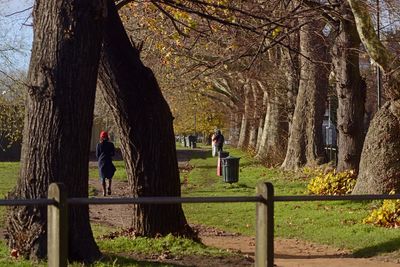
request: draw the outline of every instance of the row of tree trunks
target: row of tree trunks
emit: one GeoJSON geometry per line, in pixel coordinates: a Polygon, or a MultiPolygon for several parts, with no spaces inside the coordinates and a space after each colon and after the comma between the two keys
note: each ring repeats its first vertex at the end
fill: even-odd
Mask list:
{"type": "Polygon", "coordinates": [[[260,145],[256,155],[256,158],[265,163],[271,166],[279,164],[282,162],[284,155],[284,151],[286,151],[287,137],[287,120],[284,116],[284,106],[279,95],[278,89],[273,90],[269,90],[270,92],[268,95],[267,105],[267,109],[264,121],[264,126],[262,132],[260,145]]]}
{"type": "MultiPolygon", "coordinates": [[[[322,30],[324,23],[318,21],[317,33],[309,28],[309,24],[303,27],[300,35],[291,35],[290,44],[291,48],[301,47],[302,54],[300,63],[297,62],[298,54],[284,50],[281,54],[287,81],[287,93],[288,97],[285,109],[273,103],[285,103],[280,99],[274,99],[274,93],[268,91],[269,97],[266,116],[263,122],[264,127],[258,131],[258,139],[256,147],[257,158],[267,163],[280,163],[275,151],[284,151],[287,143],[284,129],[289,129],[290,133],[289,145],[282,167],[287,170],[295,170],[305,165],[315,166],[325,162],[322,135],[322,119],[326,107],[320,103],[325,103],[328,84],[329,62],[328,45],[324,43],[328,39],[323,37],[322,30]],[[301,79],[300,84],[297,72],[301,64],[301,79]],[[277,119],[275,113],[288,115],[277,119]],[[318,42],[317,49],[313,49],[314,41],[318,42]],[[296,91],[300,86],[300,92],[298,96],[296,91]],[[289,125],[282,122],[282,118],[286,121],[289,125]],[[297,101],[292,100],[297,95],[297,101]],[[316,62],[309,62],[309,58],[316,62]],[[302,44],[299,44],[299,36],[302,44]],[[271,155],[275,160],[271,161],[271,155]]],[[[346,1],[342,1],[341,5],[342,14],[339,33],[332,49],[333,64],[336,75],[336,89],[339,100],[338,115],[338,144],[339,150],[337,171],[349,170],[358,170],[359,161],[364,137],[363,125],[365,89],[365,84],[360,79],[358,46],[360,42],[352,14],[346,1]]],[[[276,63],[280,60],[275,58],[271,61],[276,63]]],[[[305,23],[304,19],[299,23],[305,23]]]]}
{"type": "Polygon", "coordinates": [[[364,105],[366,92],[365,83],[360,80],[359,59],[359,48],[361,42],[356,27],[353,15],[347,1],[343,1],[341,7],[342,18],[340,23],[339,32],[334,43],[332,51],[333,61],[336,79],[336,90],[338,98],[337,121],[338,137],[338,160],[337,171],[352,170],[358,171],[359,162],[364,138],[363,124],[364,118],[364,105]]]}
{"type": "MultiPolygon", "coordinates": [[[[328,76],[331,67],[328,49],[329,37],[324,37],[323,29],[326,23],[320,21],[307,21],[303,18],[298,22],[305,25],[299,34],[293,34],[288,41],[292,51],[274,48],[268,51],[268,62],[279,66],[285,70],[287,100],[277,97],[286,91],[281,88],[274,91],[274,82],[257,81],[262,84],[267,83],[264,87],[265,92],[266,114],[262,119],[249,111],[249,106],[248,93],[245,87],[244,112],[240,114],[242,118],[238,147],[256,152],[256,157],[266,163],[272,165],[283,163],[282,168],[288,170],[295,170],[305,165],[316,166],[325,162],[325,154],[323,150],[322,125],[328,86],[328,76]],[[257,142],[254,146],[256,124],[260,125],[257,131],[257,142]],[[286,151],[286,156],[280,157],[278,152],[286,151]],[[300,55],[293,52],[296,48],[300,48],[300,55]],[[301,71],[299,79],[299,68],[301,71]]],[[[336,76],[336,88],[339,105],[337,112],[338,144],[339,150],[337,171],[358,170],[358,167],[364,135],[363,127],[365,84],[360,79],[358,46],[360,42],[355,26],[353,17],[346,1],[342,1],[341,6],[340,28],[332,49],[333,65],[336,76]]],[[[261,94],[257,93],[257,99],[261,99],[261,94]]],[[[263,108],[257,113],[264,113],[263,108]]]]}
{"type": "MultiPolygon", "coordinates": [[[[310,23],[306,24],[299,35],[294,34],[290,41],[291,47],[301,47],[301,55],[295,54],[291,51],[272,49],[269,53],[269,63],[280,64],[285,71],[285,76],[287,83],[287,97],[286,101],[278,97],[285,90],[273,91],[274,84],[267,84],[264,88],[265,92],[264,99],[267,107],[261,108],[257,105],[250,104],[248,88],[244,87],[244,109],[241,115],[240,132],[238,147],[256,152],[256,157],[266,163],[273,165],[283,162],[282,167],[287,170],[295,170],[305,165],[315,166],[325,162],[325,154],[323,150],[322,130],[322,121],[326,106],[320,103],[325,103],[328,85],[328,75],[330,68],[327,38],[323,36],[322,30],[325,25],[321,22],[310,22],[317,27],[317,32],[310,28],[310,23]],[[280,157],[278,152],[286,151],[286,157],[280,157]],[[266,113],[261,120],[258,113],[264,113],[264,109],[266,113]],[[301,68],[301,80],[297,77],[301,68]],[[300,86],[300,94],[296,93],[300,86]],[[313,42],[318,42],[315,48],[313,42]],[[297,62],[300,56],[302,62],[297,62]],[[254,112],[250,107],[256,107],[254,112]]],[[[341,21],[339,33],[332,49],[333,65],[336,75],[336,89],[339,100],[338,115],[338,131],[339,163],[337,167],[337,171],[352,170],[357,170],[363,141],[363,125],[365,86],[360,80],[358,47],[360,42],[348,4],[342,2],[342,12],[344,16],[341,21]]],[[[261,94],[253,91],[253,101],[261,100],[261,94]]],[[[263,84],[262,80],[257,82],[263,84]]]]}
{"type": "Polygon", "coordinates": [[[257,151],[256,158],[269,166],[275,166],[281,164],[284,158],[287,145],[288,129],[288,121],[286,109],[287,105],[286,95],[287,87],[285,83],[284,67],[286,58],[283,55],[283,49],[276,47],[268,52],[268,57],[273,69],[278,69],[282,70],[281,76],[276,71],[274,77],[270,77],[270,83],[266,86],[260,83],[260,86],[266,95],[266,109],[260,144],[257,151]]]}
{"type": "MultiPolygon", "coordinates": [[[[68,1],[36,1],[33,9],[34,27],[34,39],[29,70],[29,82],[22,153],[20,178],[14,192],[10,193],[9,198],[35,199],[46,198],[49,184],[53,182],[63,182],[66,186],[69,197],[88,197],[88,168],[90,136],[92,125],[96,83],[105,10],[104,1],[99,0],[89,1],[72,0],[68,1]]],[[[7,221],[7,237],[9,246],[19,251],[21,255],[33,259],[44,258],[47,253],[47,207],[14,207],[9,210],[7,221]]],[[[69,260],[91,262],[99,258],[101,254],[94,240],[90,226],[88,206],[70,206],[69,211],[69,260]]]]}
{"type": "MultiPolygon", "coordinates": [[[[300,32],[300,42],[301,52],[303,56],[300,60],[301,70],[299,87],[289,140],[285,159],[281,167],[286,170],[296,170],[304,165],[313,166],[320,164],[324,161],[324,156],[322,134],[322,123],[325,107],[322,103],[325,103],[327,94],[329,66],[322,64],[328,62],[328,55],[327,46],[321,32],[324,25],[322,21],[312,21],[305,25],[300,32]],[[316,62],[310,62],[311,58],[316,62]]],[[[303,18],[300,23],[308,22],[303,18]]]]}
{"type": "MultiPolygon", "coordinates": [[[[133,196],[138,197],[163,196],[180,196],[180,182],[176,156],[175,141],[172,122],[173,118],[169,107],[162,94],[155,78],[151,70],[143,65],[140,59],[139,51],[131,44],[112,0],[108,0],[108,16],[106,21],[99,76],[100,88],[106,102],[110,107],[119,130],[122,151],[133,196]]],[[[168,205],[153,205],[135,205],[133,212],[133,227],[137,234],[148,236],[164,235],[169,233],[173,233],[193,237],[193,233],[188,225],[180,204],[168,205]]]]}

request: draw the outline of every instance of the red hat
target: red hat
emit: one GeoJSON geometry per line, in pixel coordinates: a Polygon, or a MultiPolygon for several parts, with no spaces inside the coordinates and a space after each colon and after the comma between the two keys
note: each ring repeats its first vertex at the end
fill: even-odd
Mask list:
{"type": "Polygon", "coordinates": [[[101,131],[100,136],[101,139],[108,139],[108,133],[105,131],[101,131]]]}

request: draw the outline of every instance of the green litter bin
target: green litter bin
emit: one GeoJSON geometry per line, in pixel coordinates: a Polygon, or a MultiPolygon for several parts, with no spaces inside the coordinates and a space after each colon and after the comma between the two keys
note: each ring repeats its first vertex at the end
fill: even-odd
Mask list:
{"type": "Polygon", "coordinates": [[[239,162],[240,158],[233,157],[231,156],[227,156],[229,157],[222,158],[222,172],[223,180],[224,182],[231,183],[238,182],[239,174],[239,162]]]}

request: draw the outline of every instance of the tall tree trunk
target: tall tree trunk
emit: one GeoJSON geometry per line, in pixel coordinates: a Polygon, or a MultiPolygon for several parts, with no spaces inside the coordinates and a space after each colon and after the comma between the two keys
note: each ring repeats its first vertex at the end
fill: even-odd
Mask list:
{"type": "Polygon", "coordinates": [[[286,151],[287,129],[287,124],[286,119],[281,115],[284,114],[284,107],[282,99],[280,98],[276,89],[271,91],[268,95],[267,106],[267,110],[264,122],[264,125],[262,137],[259,149],[257,153],[256,158],[266,163],[271,166],[278,164],[281,164],[285,156],[284,151],[286,151]]]}
{"type": "MultiPolygon", "coordinates": [[[[123,26],[113,1],[108,0],[108,16],[106,22],[100,68],[99,77],[101,91],[107,103],[111,108],[115,121],[118,126],[121,143],[121,148],[124,159],[132,194],[136,197],[165,196],[181,196],[179,173],[176,155],[175,140],[172,123],[173,119],[170,109],[162,94],[155,77],[150,69],[144,66],[140,59],[139,51],[132,46],[123,26]]],[[[189,235],[193,234],[187,222],[180,204],[160,205],[134,205],[133,226],[136,233],[147,236],[165,235],[169,233],[184,235],[189,235]]]]}
{"type": "MultiPolygon", "coordinates": [[[[294,110],[295,110],[297,93],[298,93],[299,83],[299,75],[300,71],[299,60],[299,54],[295,52],[291,51],[287,49],[282,49],[282,66],[285,71],[285,75],[287,82],[287,92],[286,111],[288,123],[288,128],[289,134],[292,125],[294,110]]],[[[299,51],[300,48],[299,43],[299,35],[300,34],[296,33],[291,35],[288,39],[289,43],[287,44],[296,51],[299,51]]]]}
{"type": "MultiPolygon", "coordinates": [[[[20,177],[15,189],[8,198],[34,199],[46,198],[49,184],[53,182],[61,182],[65,184],[68,192],[68,197],[88,197],[88,167],[90,139],[93,115],[96,81],[101,43],[104,8],[104,1],[81,1],[77,0],[59,1],[37,1],[34,6],[33,14],[34,20],[34,39],[29,72],[29,82],[20,177]]],[[[10,247],[16,249],[23,255],[32,259],[43,258],[47,255],[47,218],[46,207],[14,207],[9,210],[7,221],[8,243],[10,247]]],[[[88,206],[70,206],[69,211],[69,260],[91,262],[99,258],[101,254],[94,240],[90,226],[88,206]]]]}
{"type": "MultiPolygon", "coordinates": [[[[277,71],[273,78],[272,78],[268,88],[263,88],[263,91],[268,92],[267,109],[264,121],[264,125],[262,139],[257,153],[256,158],[265,163],[271,166],[281,164],[285,156],[284,151],[286,151],[288,129],[287,128],[287,119],[285,116],[285,98],[286,100],[285,89],[282,85],[284,80],[283,74],[279,76],[277,71]],[[285,97],[281,96],[285,95],[285,97]]],[[[283,64],[282,55],[282,50],[277,48],[268,50],[269,60],[273,67],[277,69],[283,64]]],[[[262,84],[260,84],[261,88],[262,84]]]]}
{"type": "Polygon", "coordinates": [[[249,112],[251,108],[250,107],[250,88],[249,84],[245,84],[243,88],[244,90],[244,107],[242,115],[240,131],[237,147],[243,149],[247,148],[249,135],[249,112]]]}
{"type": "Polygon", "coordinates": [[[371,20],[368,8],[365,1],[353,0],[348,0],[355,18],[358,33],[365,48],[370,56],[381,68],[384,72],[388,81],[386,91],[390,98],[390,102],[388,102],[377,112],[372,120],[365,139],[361,156],[359,172],[356,185],[353,194],[372,193],[388,193],[393,189],[398,193],[400,190],[400,184],[399,182],[400,170],[399,160],[400,156],[400,140],[398,136],[400,129],[400,63],[397,58],[397,56],[384,46],[377,36],[371,20]]]}
{"type": "Polygon", "coordinates": [[[394,189],[397,194],[400,190],[400,168],[399,164],[400,152],[400,144],[398,134],[400,131],[400,122],[399,124],[400,113],[398,107],[392,102],[387,102],[375,115],[370,125],[363,149],[360,164],[360,171],[358,176],[356,185],[353,191],[354,194],[381,194],[388,193],[394,189]]]}
{"type": "Polygon", "coordinates": [[[300,34],[300,44],[302,54],[308,58],[301,57],[300,62],[302,67],[300,73],[300,80],[299,87],[290,135],[285,159],[281,167],[286,170],[295,170],[305,165],[313,166],[323,163],[324,157],[322,134],[322,123],[325,106],[324,104],[326,100],[328,83],[328,67],[318,62],[327,62],[327,48],[321,32],[324,24],[318,21],[313,21],[302,27],[300,34]],[[312,58],[315,62],[308,60],[312,58]]]}
{"type": "Polygon", "coordinates": [[[365,92],[366,88],[362,88],[360,83],[359,54],[360,40],[357,31],[353,15],[347,2],[345,0],[342,4],[341,13],[343,17],[340,24],[339,34],[336,39],[332,51],[336,77],[336,89],[338,97],[337,122],[338,134],[338,162],[337,171],[352,170],[358,171],[361,152],[364,139],[363,127],[365,92]]]}
{"type": "Polygon", "coordinates": [[[267,110],[268,93],[265,91],[263,91],[263,96],[262,100],[261,111],[258,128],[257,143],[257,144],[256,150],[258,154],[261,146],[263,138],[263,129],[264,127],[267,110]]]}
{"type": "MultiPolygon", "coordinates": [[[[297,94],[299,86],[299,81],[297,73],[298,70],[293,66],[288,66],[288,69],[286,73],[287,83],[287,103],[286,110],[288,125],[288,130],[290,131],[293,121],[294,110],[295,110],[297,94]]],[[[294,63],[288,62],[288,64],[292,65],[294,63]]]]}
{"type": "Polygon", "coordinates": [[[229,130],[230,128],[229,136],[230,144],[233,146],[237,146],[239,138],[240,130],[240,123],[241,119],[240,115],[239,108],[235,108],[235,109],[231,111],[230,116],[230,125],[229,130]]]}
{"type": "Polygon", "coordinates": [[[260,114],[260,99],[259,101],[260,95],[256,87],[253,83],[251,86],[251,92],[252,102],[250,103],[251,109],[251,113],[252,117],[250,121],[249,138],[249,140],[248,149],[254,152],[256,151],[257,142],[258,122],[259,124],[260,114]]]}

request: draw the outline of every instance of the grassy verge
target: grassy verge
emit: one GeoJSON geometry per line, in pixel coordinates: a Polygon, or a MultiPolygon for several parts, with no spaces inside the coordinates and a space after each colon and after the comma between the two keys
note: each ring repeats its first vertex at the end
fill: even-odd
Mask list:
{"type": "MultiPolygon", "coordinates": [[[[302,239],[341,248],[351,249],[358,256],[373,256],[381,253],[397,251],[400,256],[400,231],[396,229],[386,229],[360,223],[377,203],[364,201],[352,202],[348,201],[326,202],[319,201],[317,202],[292,202],[276,203],[275,210],[275,233],[277,237],[302,239]]],[[[230,185],[223,182],[220,177],[216,176],[216,158],[193,159],[189,162],[195,167],[188,175],[187,183],[182,190],[184,196],[231,196],[254,195],[256,184],[261,181],[271,181],[274,185],[276,195],[297,195],[306,194],[306,187],[308,180],[303,177],[264,167],[247,155],[235,149],[228,149],[230,155],[241,157],[239,183],[230,185]]],[[[185,213],[189,221],[208,225],[249,235],[255,235],[255,204],[247,203],[229,203],[225,204],[184,204],[185,213]]]]}
{"type": "MultiPolygon", "coordinates": [[[[19,162],[0,162],[0,198],[3,199],[6,197],[8,192],[15,186],[19,173],[19,162]]],[[[4,225],[4,216],[6,209],[6,207],[2,206],[0,208],[0,225],[4,225]]]]}
{"type": "Polygon", "coordinates": [[[128,251],[145,254],[154,255],[158,255],[167,252],[175,256],[193,255],[210,256],[224,256],[228,255],[227,253],[215,248],[210,248],[187,239],[174,237],[171,235],[165,236],[167,237],[153,239],[153,238],[138,237],[133,240],[131,238],[121,237],[112,240],[108,240],[99,239],[97,242],[102,251],[106,251],[113,254],[124,253],[128,251]]]}

